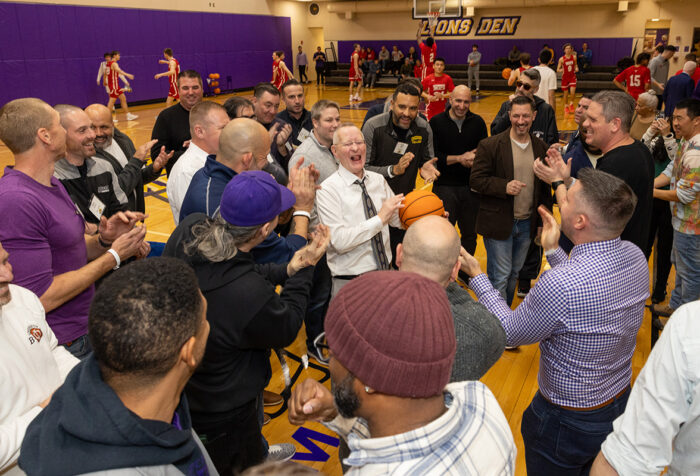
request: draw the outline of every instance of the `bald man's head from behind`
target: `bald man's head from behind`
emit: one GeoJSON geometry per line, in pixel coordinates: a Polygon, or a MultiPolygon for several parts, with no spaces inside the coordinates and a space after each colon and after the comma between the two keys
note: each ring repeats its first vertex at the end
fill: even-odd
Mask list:
{"type": "Polygon", "coordinates": [[[266,164],[271,142],[268,131],[257,121],[246,118],[237,118],[230,121],[221,132],[217,157],[217,161],[227,166],[238,173],[248,170],[261,170],[266,164]]]}
{"type": "Polygon", "coordinates": [[[402,243],[397,246],[396,262],[400,271],[413,272],[421,275],[438,283],[444,287],[456,279],[459,271],[460,240],[457,232],[453,225],[445,218],[431,215],[420,219],[411,225],[407,231],[402,243]]]}
{"type": "Polygon", "coordinates": [[[94,141],[96,149],[101,149],[108,148],[112,143],[114,132],[114,127],[110,110],[102,104],[96,104],[98,103],[89,105],[85,110],[91,120],[94,127],[96,136],[94,141]]]}

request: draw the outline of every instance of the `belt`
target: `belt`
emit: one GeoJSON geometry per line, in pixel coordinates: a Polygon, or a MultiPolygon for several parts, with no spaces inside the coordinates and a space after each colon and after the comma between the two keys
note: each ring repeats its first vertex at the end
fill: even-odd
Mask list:
{"type": "Polygon", "coordinates": [[[333,276],[333,278],[343,280],[352,280],[362,275],[335,275],[337,276],[333,276]]]}
{"type": "Polygon", "coordinates": [[[607,406],[624,395],[630,388],[630,385],[628,385],[612,398],[604,402],[594,406],[584,408],[572,407],[556,404],[552,402],[541,393],[543,392],[539,392],[543,399],[544,399],[549,403],[560,408],[571,411],[591,411],[595,410],[600,409],[607,406]]]}

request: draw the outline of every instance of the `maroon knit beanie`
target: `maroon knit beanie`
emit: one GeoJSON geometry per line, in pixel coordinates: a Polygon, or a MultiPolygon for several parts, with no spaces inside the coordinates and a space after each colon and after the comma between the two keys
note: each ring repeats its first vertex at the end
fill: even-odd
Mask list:
{"type": "Polygon", "coordinates": [[[433,281],[414,273],[394,271],[378,271],[365,274],[345,285],[331,301],[325,321],[325,331],[327,340],[334,357],[363,383],[384,394],[403,397],[422,398],[439,395],[449,381],[456,349],[456,341],[451,310],[444,288],[433,281]]]}

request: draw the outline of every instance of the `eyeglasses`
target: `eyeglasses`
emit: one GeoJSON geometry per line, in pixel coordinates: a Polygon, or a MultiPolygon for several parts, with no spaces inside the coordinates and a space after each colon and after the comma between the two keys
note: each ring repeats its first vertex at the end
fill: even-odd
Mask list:
{"type": "Polygon", "coordinates": [[[521,88],[522,87],[525,91],[529,91],[532,87],[532,85],[525,83],[521,81],[516,81],[516,86],[517,88],[521,88]]]}
{"type": "Polygon", "coordinates": [[[316,350],[317,355],[323,363],[328,363],[330,358],[330,352],[329,347],[326,340],[325,332],[323,332],[315,338],[313,343],[316,350]]]}
{"type": "Polygon", "coordinates": [[[365,144],[365,142],[363,141],[350,141],[352,142],[348,142],[342,143],[340,145],[341,147],[348,148],[352,147],[352,145],[355,145],[359,147],[365,144]]]}

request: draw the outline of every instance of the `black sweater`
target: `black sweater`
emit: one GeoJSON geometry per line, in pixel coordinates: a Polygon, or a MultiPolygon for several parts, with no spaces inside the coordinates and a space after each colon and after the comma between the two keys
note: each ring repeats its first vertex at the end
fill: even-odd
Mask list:
{"type": "Polygon", "coordinates": [[[481,140],[487,138],[488,134],[484,120],[478,115],[468,111],[460,130],[457,125],[449,116],[449,112],[445,111],[433,117],[430,122],[433,135],[434,150],[437,157],[437,168],[441,174],[434,185],[443,186],[457,186],[468,187],[471,169],[458,163],[447,165],[447,155],[460,155],[467,151],[475,150],[481,140]]]}
{"type": "Polygon", "coordinates": [[[290,278],[287,277],[286,264],[256,265],[250,253],[240,251],[230,260],[218,263],[208,262],[199,255],[189,256],[183,252],[183,245],[192,239],[191,227],[207,219],[206,215],[198,213],[190,215],[178,225],[165,246],[163,255],[183,259],[195,270],[200,288],[208,303],[207,316],[211,328],[203,361],[187,385],[186,390],[192,413],[197,415],[197,419],[216,421],[235,409],[257,398],[270,379],[269,349],[286,347],[294,341],[303,321],[313,278],[313,267],[307,267],[290,278]],[[279,296],[275,291],[275,285],[285,285],[279,296]]]}
{"type": "MultiPolygon", "coordinates": [[[[529,132],[549,145],[559,142],[559,135],[556,123],[556,119],[554,111],[550,105],[537,96],[534,97],[537,113],[529,132]]],[[[509,114],[511,106],[511,101],[506,99],[502,104],[496,116],[491,124],[491,135],[494,136],[510,128],[511,124],[509,114]]]]}
{"type": "Polygon", "coordinates": [[[191,139],[189,120],[189,111],[186,110],[178,103],[162,111],[157,118],[152,132],[151,139],[158,139],[158,142],[151,148],[151,157],[156,158],[159,154],[162,146],[165,145],[166,152],[175,151],[173,156],[165,165],[168,176],[175,163],[179,158],[187,149],[183,147],[183,143],[191,139]]]}

